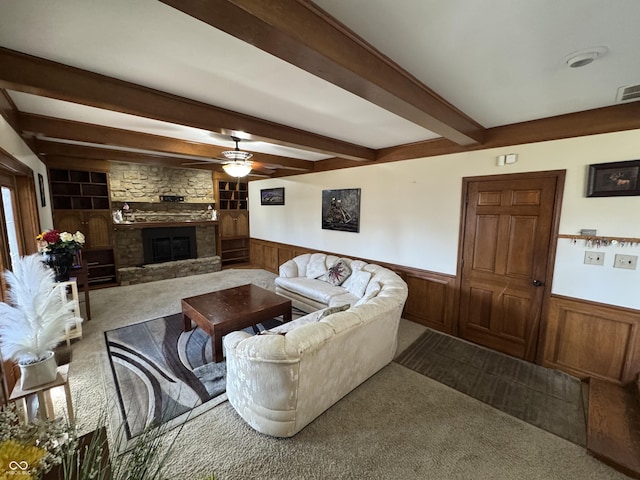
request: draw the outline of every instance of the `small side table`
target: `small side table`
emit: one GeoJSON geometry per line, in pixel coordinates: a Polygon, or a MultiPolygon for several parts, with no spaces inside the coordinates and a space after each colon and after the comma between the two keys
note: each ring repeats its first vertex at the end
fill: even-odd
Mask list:
{"type": "MultiPolygon", "coordinates": [[[[75,278],[71,278],[69,281],[59,282],[63,287],[61,290],[61,295],[63,302],[68,300],[67,286],[71,289],[71,300],[74,304],[73,315],[77,318],[82,318],[79,303],[78,288],[77,283],[75,278]]],[[[82,321],[76,321],[73,327],[66,326],[65,331],[65,339],[68,347],[70,347],[72,337],[73,338],[82,338],[82,321]]]]}
{"type": "Polygon", "coordinates": [[[81,260],[80,267],[73,268],[71,272],[72,277],[76,277],[78,286],[81,287],[84,293],[84,301],[87,321],[91,320],[90,298],[89,294],[88,273],[88,268],[84,260],[81,260]]]}
{"type": "Polygon", "coordinates": [[[63,366],[57,368],[57,377],[53,382],[36,387],[32,389],[26,390],[21,389],[19,383],[16,384],[10,396],[9,401],[17,401],[21,399],[24,413],[24,421],[28,424],[28,415],[26,402],[26,398],[30,395],[37,394],[38,402],[38,416],[42,419],[51,419],[55,418],[51,396],[51,389],[59,387],[64,387],[68,417],[70,422],[74,422],[74,414],[69,384],[68,383],[68,366],[63,366]]]}

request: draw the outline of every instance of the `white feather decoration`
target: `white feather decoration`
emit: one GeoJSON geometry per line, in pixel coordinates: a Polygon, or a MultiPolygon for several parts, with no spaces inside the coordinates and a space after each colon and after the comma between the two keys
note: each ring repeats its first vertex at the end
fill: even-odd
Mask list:
{"type": "Polygon", "coordinates": [[[5,278],[10,288],[8,294],[10,304],[0,302],[0,346],[4,358],[10,358],[20,363],[27,363],[41,359],[61,341],[67,326],[72,327],[79,319],[72,315],[74,301],[64,301],[60,289],[67,287],[55,282],[53,272],[43,264],[41,255],[35,254],[23,257],[13,262],[13,271],[5,271],[5,278]]]}

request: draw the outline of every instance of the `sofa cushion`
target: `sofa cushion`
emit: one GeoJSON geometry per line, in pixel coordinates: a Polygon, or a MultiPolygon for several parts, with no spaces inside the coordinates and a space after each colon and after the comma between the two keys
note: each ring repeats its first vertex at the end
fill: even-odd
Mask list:
{"type": "Polygon", "coordinates": [[[375,280],[371,280],[368,285],[363,296],[355,305],[359,305],[367,302],[373,298],[378,295],[382,288],[382,286],[379,281],[375,280]]]}
{"type": "Polygon", "coordinates": [[[342,305],[347,304],[353,305],[360,300],[360,298],[351,293],[344,289],[344,293],[340,295],[333,296],[330,300],[328,305],[329,307],[338,306],[342,305]]]}
{"type": "Polygon", "coordinates": [[[326,282],[319,280],[301,277],[288,278],[279,276],[276,280],[276,284],[280,287],[321,303],[325,305],[329,305],[329,301],[332,297],[346,293],[343,287],[332,285],[326,282]]]}
{"type": "Polygon", "coordinates": [[[318,279],[331,283],[333,285],[340,286],[351,274],[351,269],[344,260],[339,259],[327,270],[325,274],[318,279]]]}
{"type": "Polygon", "coordinates": [[[344,259],[349,261],[350,268],[354,271],[363,269],[367,264],[367,263],[361,260],[358,260],[344,259]]]}
{"type": "Polygon", "coordinates": [[[353,271],[350,277],[343,283],[343,287],[353,294],[360,298],[364,295],[365,290],[371,278],[371,273],[360,269],[353,271]]]}
{"type": "Polygon", "coordinates": [[[327,269],[326,264],[325,266],[326,255],[322,254],[312,254],[306,268],[306,277],[310,279],[316,279],[320,277],[326,273],[327,269]]]}

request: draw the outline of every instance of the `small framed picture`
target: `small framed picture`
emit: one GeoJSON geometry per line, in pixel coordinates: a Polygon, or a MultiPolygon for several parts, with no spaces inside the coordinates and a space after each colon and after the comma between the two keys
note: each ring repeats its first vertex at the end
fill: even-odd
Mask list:
{"type": "Polygon", "coordinates": [[[640,195],[639,175],[640,171],[640,160],[633,160],[631,161],[615,162],[589,165],[587,192],[587,197],[631,196],[635,196],[640,195]]]}
{"type": "Polygon", "coordinates": [[[45,194],[44,179],[42,175],[43,174],[38,173],[39,192],[40,194],[41,207],[46,207],[46,199],[45,194]]]}
{"type": "Polygon", "coordinates": [[[261,205],[285,205],[285,198],[284,187],[278,187],[280,188],[261,189],[261,205]]]}

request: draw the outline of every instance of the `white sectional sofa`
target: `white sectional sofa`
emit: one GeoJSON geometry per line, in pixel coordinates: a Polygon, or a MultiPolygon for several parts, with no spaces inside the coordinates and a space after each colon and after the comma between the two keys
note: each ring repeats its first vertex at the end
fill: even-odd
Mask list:
{"type": "Polygon", "coordinates": [[[309,314],[259,335],[251,335],[245,332],[233,332],[224,337],[227,365],[227,393],[230,403],[244,420],[257,431],[276,437],[289,437],[294,435],[340,399],[392,360],[396,350],[398,325],[407,295],[407,285],[397,274],[383,267],[359,261],[320,254],[304,254],[283,264],[276,282],[276,291],[292,300],[293,304],[309,314]],[[353,271],[341,285],[332,285],[326,272],[339,261],[353,271]]]}

